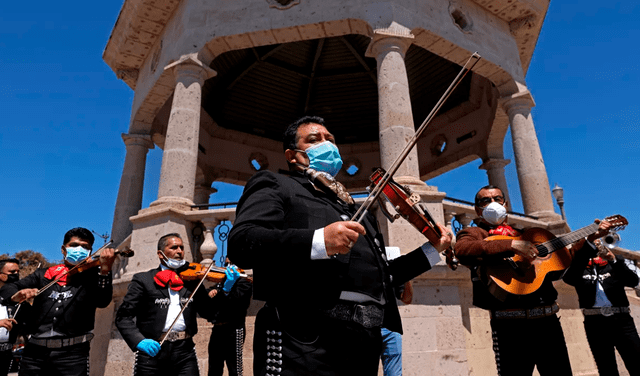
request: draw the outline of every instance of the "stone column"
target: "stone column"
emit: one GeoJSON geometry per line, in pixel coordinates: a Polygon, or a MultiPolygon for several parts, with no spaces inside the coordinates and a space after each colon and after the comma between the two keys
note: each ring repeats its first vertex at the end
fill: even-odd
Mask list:
{"type": "Polygon", "coordinates": [[[196,176],[200,122],[202,87],[205,80],[216,75],[214,71],[190,55],[168,66],[164,70],[174,73],[176,84],[165,142],[158,193],[158,198],[151,206],[163,204],[193,205],[196,176]]]}
{"type": "MultiPolygon", "coordinates": [[[[379,102],[379,139],[381,164],[384,169],[389,170],[415,133],[407,73],[404,60],[406,52],[411,45],[414,37],[409,30],[397,23],[386,29],[376,29],[365,56],[377,58],[377,78],[379,102]]],[[[417,149],[415,146],[409,153],[394,175],[394,179],[400,184],[407,187],[420,196],[433,218],[438,222],[444,222],[442,202],[445,194],[432,187],[428,187],[420,178],[417,149]]],[[[382,230],[388,245],[398,246],[405,253],[424,243],[426,239],[410,224],[402,219],[390,223],[379,215],[382,230]]]]}
{"type": "Polygon", "coordinates": [[[490,158],[482,162],[484,163],[478,167],[487,171],[488,178],[489,184],[500,188],[503,192],[504,196],[508,203],[508,209],[511,210],[511,202],[510,202],[507,184],[505,176],[504,167],[510,163],[510,160],[490,158]]]}
{"type": "MultiPolygon", "coordinates": [[[[391,33],[376,31],[365,56],[377,58],[377,75],[379,103],[379,136],[381,163],[383,168],[388,170],[401,153],[407,143],[415,134],[408,80],[404,57],[413,40],[413,35],[396,31],[391,33]]],[[[395,180],[409,180],[412,184],[426,186],[419,178],[419,166],[416,147],[414,147],[395,174],[395,180]]]]}
{"type": "Polygon", "coordinates": [[[501,99],[503,108],[508,115],[511,127],[512,139],[518,177],[525,214],[536,216],[543,220],[560,220],[560,216],[554,212],[554,208],[550,188],[546,171],[531,115],[531,109],[535,104],[531,95],[527,90],[501,99]]]}
{"type": "Polygon", "coordinates": [[[124,165],[118,193],[111,232],[112,239],[118,244],[124,240],[132,231],[132,225],[129,219],[132,216],[136,215],[141,208],[142,203],[146,158],[149,149],[153,149],[154,145],[149,135],[135,134],[122,134],[122,138],[126,146],[126,153],[124,165]]]}

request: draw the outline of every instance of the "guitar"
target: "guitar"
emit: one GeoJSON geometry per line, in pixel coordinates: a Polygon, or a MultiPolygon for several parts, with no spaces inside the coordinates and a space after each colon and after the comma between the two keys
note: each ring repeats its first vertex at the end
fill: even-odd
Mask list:
{"type": "MultiPolygon", "coordinates": [[[[593,224],[557,237],[547,230],[540,228],[532,228],[525,230],[521,236],[514,237],[499,235],[487,237],[484,241],[491,241],[508,239],[523,240],[533,243],[538,251],[538,256],[530,265],[523,257],[517,254],[512,257],[506,258],[504,263],[485,267],[485,274],[489,292],[498,299],[503,301],[509,294],[520,295],[530,294],[538,290],[547,277],[551,280],[557,280],[562,276],[562,272],[570,266],[572,257],[566,247],[589,235],[594,233],[598,230],[599,224],[593,224]]],[[[611,231],[622,230],[628,223],[627,219],[619,214],[603,219],[614,227],[611,231]]]]}

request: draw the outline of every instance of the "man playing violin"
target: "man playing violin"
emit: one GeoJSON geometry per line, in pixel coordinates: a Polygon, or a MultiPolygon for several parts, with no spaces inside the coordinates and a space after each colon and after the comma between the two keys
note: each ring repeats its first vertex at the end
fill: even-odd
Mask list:
{"type": "Polygon", "coordinates": [[[249,180],[237,207],[236,218],[229,239],[229,258],[240,267],[254,270],[254,298],[267,302],[257,315],[254,342],[254,375],[377,375],[382,344],[381,327],[402,333],[401,321],[393,289],[428,270],[440,260],[438,252],[450,246],[452,236],[441,227],[443,236],[434,244],[425,243],[422,247],[388,262],[384,253],[384,240],[372,215],[365,216],[361,223],[349,220],[355,214],[357,207],[342,185],[333,179],[341,168],[342,162],[333,136],[324,125],[324,119],[317,117],[303,117],[289,126],[284,134],[283,151],[291,171],[280,174],[261,170],[249,180]],[[324,180],[308,177],[305,172],[322,174],[324,180]]]}
{"type": "Polygon", "coordinates": [[[113,249],[105,248],[100,254],[100,266],[71,275],[68,270],[90,258],[94,237],[88,229],[78,227],[70,230],[65,234],[61,250],[65,263],[45,269],[39,269],[30,275],[14,283],[5,286],[0,292],[4,300],[9,299],[16,303],[27,304],[32,301],[33,305],[26,323],[25,332],[31,335],[25,345],[20,367],[20,375],[41,375],[48,374],[71,375],[88,375],[90,342],[94,325],[96,308],[104,308],[110,304],[112,297],[112,277],[111,268],[115,258],[113,249]],[[46,289],[42,289],[58,277],[58,281],[46,289]]]}
{"type": "MultiPolygon", "coordinates": [[[[16,307],[14,303],[10,301],[4,302],[0,305],[0,376],[7,376],[12,362],[13,354],[13,346],[17,339],[18,331],[16,327],[17,322],[14,317],[16,307]]],[[[15,282],[19,280],[19,269],[20,260],[15,259],[8,259],[0,260],[0,288],[9,283],[15,282]]]]}
{"type": "Polygon", "coordinates": [[[193,300],[188,301],[199,281],[184,282],[178,273],[188,268],[188,264],[184,258],[184,244],[178,233],[171,233],[161,237],[158,242],[157,253],[160,263],[159,267],[134,275],[121,305],[116,314],[116,325],[126,343],[136,354],[134,369],[134,375],[199,375],[199,369],[192,337],[198,332],[197,314],[205,318],[213,311],[212,302],[204,288],[196,290],[193,300]],[[186,304],[184,311],[180,312],[186,304]]]}
{"type": "MultiPolygon", "coordinates": [[[[455,252],[460,262],[470,268],[473,287],[473,304],[479,307],[490,311],[493,342],[498,374],[502,376],[509,375],[519,376],[532,374],[535,366],[541,375],[572,375],[568,352],[559,319],[556,314],[559,309],[556,300],[558,295],[550,279],[545,279],[540,288],[534,292],[526,295],[509,295],[503,300],[497,298],[489,291],[484,271],[485,267],[504,262],[505,258],[518,255],[529,265],[538,257],[539,252],[532,242],[524,240],[508,239],[485,241],[488,236],[501,235],[517,238],[523,232],[513,228],[507,224],[507,203],[501,190],[494,186],[485,186],[478,191],[475,198],[475,210],[478,217],[475,221],[477,227],[469,227],[458,232],[455,252]]],[[[593,241],[606,234],[611,226],[607,221],[601,221],[596,232],[588,236],[586,242],[583,240],[573,245],[572,249],[578,249],[577,253],[594,251],[593,241]]]]}

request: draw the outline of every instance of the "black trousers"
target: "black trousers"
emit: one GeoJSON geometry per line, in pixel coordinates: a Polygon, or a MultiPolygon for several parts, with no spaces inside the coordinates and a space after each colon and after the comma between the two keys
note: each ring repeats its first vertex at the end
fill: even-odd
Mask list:
{"type": "Polygon", "coordinates": [[[0,376],[5,376],[7,375],[10,368],[13,356],[12,350],[11,349],[3,351],[0,351],[0,376]]]}
{"type": "Polygon", "coordinates": [[[212,329],[208,349],[208,376],[223,376],[224,362],[226,362],[229,376],[243,376],[243,347],[245,339],[245,330],[244,326],[238,328],[236,325],[228,324],[216,324],[212,329]]]}
{"type": "Polygon", "coordinates": [[[186,376],[199,375],[199,371],[193,339],[189,338],[184,340],[180,340],[173,342],[166,341],[162,346],[160,351],[154,358],[141,351],[137,351],[135,356],[134,375],[145,376],[151,375],[158,376],[186,376]]]}
{"type": "Polygon", "coordinates": [[[535,366],[541,376],[571,376],[572,372],[564,335],[557,315],[555,315],[532,319],[492,319],[490,323],[492,328],[493,346],[499,376],[519,376],[532,375],[535,366]]]}
{"type": "Polygon", "coordinates": [[[377,376],[382,344],[380,327],[366,329],[357,323],[332,319],[315,312],[296,310],[276,309],[267,305],[261,309],[256,318],[254,341],[254,376],[273,374],[281,376],[354,376],[377,376]]]}
{"type": "Polygon", "coordinates": [[[24,348],[19,371],[19,376],[38,376],[42,375],[55,376],[89,375],[89,360],[90,342],[59,348],[48,348],[27,343],[24,348]]]}
{"type": "Polygon", "coordinates": [[[588,342],[600,375],[613,376],[619,376],[616,360],[614,348],[617,349],[630,375],[640,375],[640,339],[632,317],[627,313],[621,313],[606,317],[599,315],[593,315],[585,316],[584,324],[588,342]]]}

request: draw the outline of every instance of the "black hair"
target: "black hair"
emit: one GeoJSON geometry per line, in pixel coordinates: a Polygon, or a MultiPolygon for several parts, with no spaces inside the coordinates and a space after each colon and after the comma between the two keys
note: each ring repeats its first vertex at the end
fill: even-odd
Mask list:
{"type": "Polygon", "coordinates": [[[304,116],[288,126],[283,134],[283,150],[285,151],[288,149],[295,150],[297,147],[297,143],[299,139],[297,131],[299,127],[303,125],[312,123],[317,124],[324,126],[324,119],[320,117],[316,116],[304,116]]]}
{"type": "Polygon", "coordinates": [[[19,260],[14,258],[9,258],[11,259],[6,259],[0,260],[0,271],[2,271],[2,270],[7,263],[13,263],[18,265],[19,266],[20,266],[20,262],[19,260]]]}
{"type": "Polygon", "coordinates": [[[504,193],[501,188],[498,187],[493,185],[487,185],[481,188],[480,188],[476,194],[474,201],[475,205],[478,206],[480,197],[479,198],[479,193],[483,190],[496,189],[500,190],[500,191],[504,197],[504,193]]]}
{"type": "Polygon", "coordinates": [[[158,250],[163,250],[166,246],[170,238],[178,238],[182,240],[181,236],[177,233],[170,233],[161,237],[158,242],[158,250]]]}
{"type": "Polygon", "coordinates": [[[95,240],[93,235],[90,230],[81,227],[77,227],[67,231],[64,236],[63,245],[67,244],[74,236],[82,240],[86,241],[92,246],[95,240]]]}

